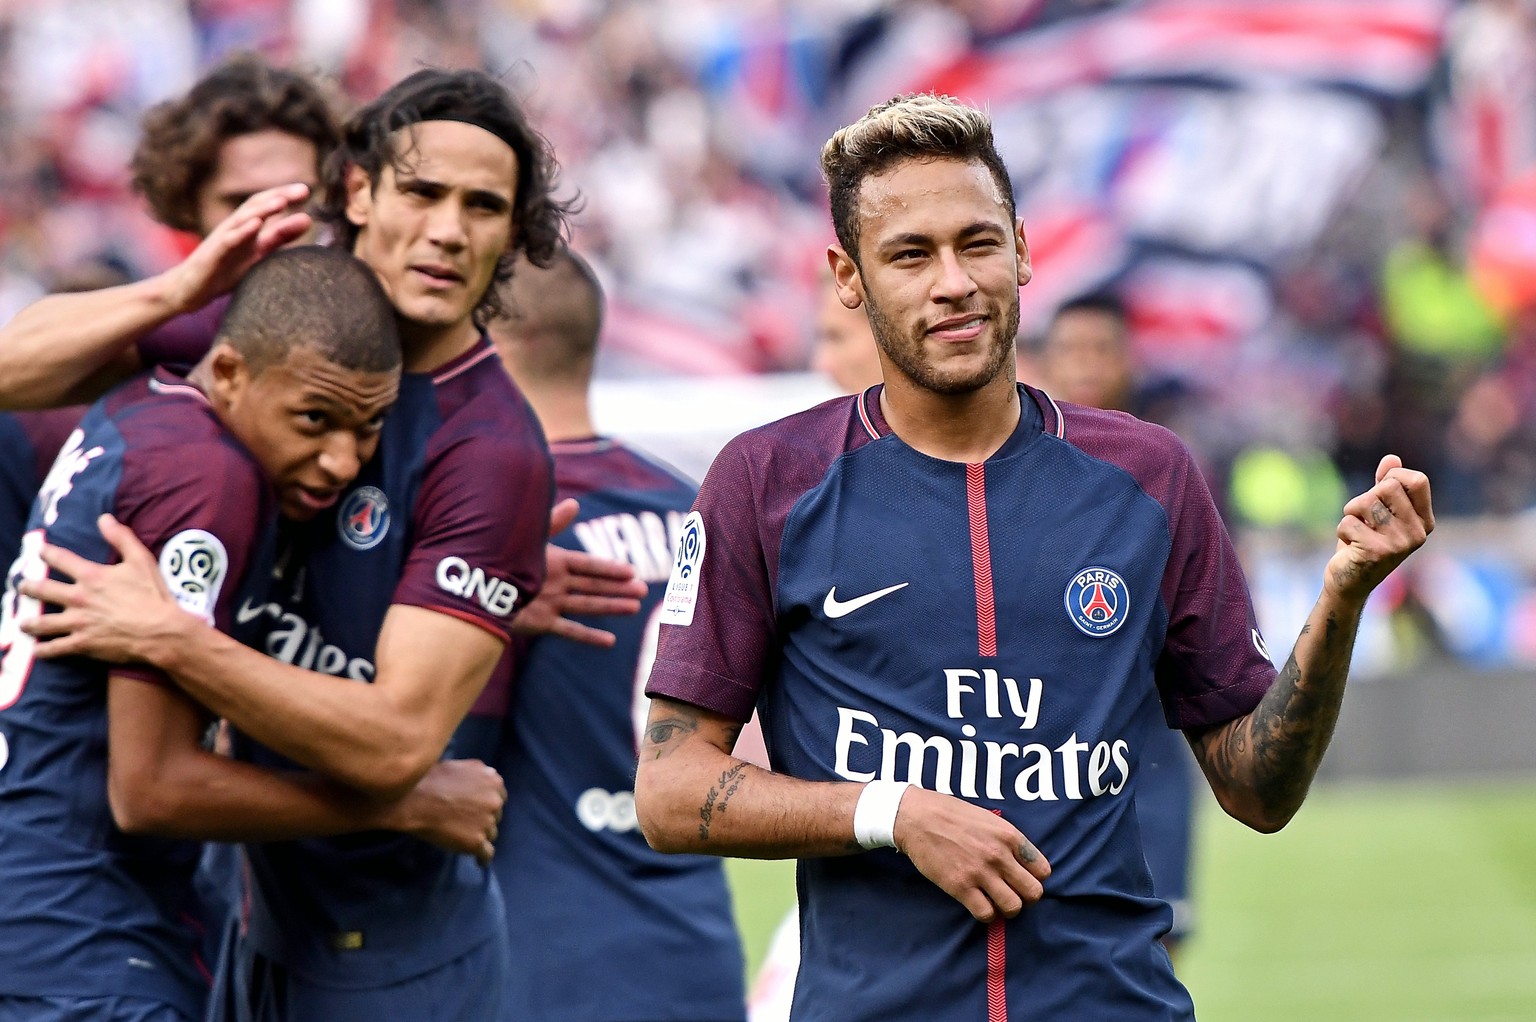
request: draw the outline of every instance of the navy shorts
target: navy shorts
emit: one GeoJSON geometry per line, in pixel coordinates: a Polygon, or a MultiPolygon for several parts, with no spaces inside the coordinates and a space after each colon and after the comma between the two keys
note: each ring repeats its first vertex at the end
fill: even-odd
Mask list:
{"type": "Polygon", "coordinates": [[[15,997],[0,995],[0,1022],[195,1022],[170,1005],[160,1001],[133,997],[15,997]]]}
{"type": "Polygon", "coordinates": [[[440,967],[387,986],[360,989],[325,986],[296,975],[253,950],[245,940],[232,940],[226,948],[215,981],[207,1022],[381,1022],[392,1019],[417,1019],[435,1022],[502,1022],[510,951],[503,935],[486,941],[440,967]]]}

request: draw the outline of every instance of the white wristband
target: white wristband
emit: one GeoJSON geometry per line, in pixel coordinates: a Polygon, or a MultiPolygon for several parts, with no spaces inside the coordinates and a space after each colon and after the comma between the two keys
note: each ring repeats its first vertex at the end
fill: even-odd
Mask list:
{"type": "Polygon", "coordinates": [[[857,802],[853,821],[855,841],[866,850],[895,847],[894,828],[900,803],[911,783],[881,780],[874,780],[866,784],[857,802]]]}

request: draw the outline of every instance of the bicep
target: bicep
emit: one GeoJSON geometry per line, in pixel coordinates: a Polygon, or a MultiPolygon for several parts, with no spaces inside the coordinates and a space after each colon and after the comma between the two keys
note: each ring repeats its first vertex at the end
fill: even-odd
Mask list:
{"type": "Polygon", "coordinates": [[[376,651],[377,676],[374,683],[408,718],[421,723],[424,732],[445,745],[479,696],[505,650],[506,640],[486,627],[454,615],[417,606],[397,604],[390,607],[381,630],[376,651]]]}
{"type": "Polygon", "coordinates": [[[169,683],[149,680],[130,674],[113,672],[108,680],[108,774],[111,791],[122,792],[127,786],[154,781],[165,765],[178,755],[200,752],[202,738],[210,718],[202,707],[169,683]]]}

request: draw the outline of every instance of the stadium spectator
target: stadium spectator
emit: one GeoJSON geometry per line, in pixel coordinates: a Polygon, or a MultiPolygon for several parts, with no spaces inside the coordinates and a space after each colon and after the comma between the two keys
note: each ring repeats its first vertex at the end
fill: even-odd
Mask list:
{"type": "Polygon", "coordinates": [[[1107,412],[1059,406],[1013,379],[1019,289],[1032,275],[1009,181],[984,114],[952,101],[923,95],[884,103],[829,141],[822,156],[839,243],[828,254],[846,303],[866,304],[886,375],[880,390],[831,402],[736,438],[714,463],[688,520],[667,594],[636,792],[640,824],[654,845],[671,851],[799,857],[804,958],[794,1008],[808,1018],[834,1003],[845,1018],[1007,1018],[1010,1004],[1037,1018],[1192,1017],[1192,1007],[1157,939],[1169,926],[1167,907],[1151,897],[1131,804],[1147,729],[1167,723],[1183,728],[1220,803],[1235,818],[1263,832],[1282,828],[1302,803],[1337,717],[1354,633],[1367,595],[1433,528],[1426,478],[1383,457],[1375,487],[1347,503],[1319,598],[1285,668],[1277,674],[1263,647],[1234,552],[1191,457],[1166,430],[1107,412]],[[754,702],[760,705],[775,773],[752,768],[729,753],[754,702]]]}

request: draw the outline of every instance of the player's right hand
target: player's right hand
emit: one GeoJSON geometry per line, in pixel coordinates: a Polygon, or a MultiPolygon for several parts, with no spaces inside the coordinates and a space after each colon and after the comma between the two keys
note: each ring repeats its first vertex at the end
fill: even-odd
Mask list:
{"type": "Polygon", "coordinates": [[[179,313],[193,312],[232,289],[256,262],[281,247],[302,238],[313,226],[313,218],[301,208],[310,193],[307,185],[295,183],[268,189],[254,194],[214,228],[185,260],[166,272],[167,302],[179,313]]]}
{"type": "Polygon", "coordinates": [[[964,800],[914,786],[908,789],[901,802],[893,831],[896,845],[926,877],[962,904],[978,921],[989,923],[1000,917],[1014,918],[1026,905],[1036,903],[1044,893],[1042,883],[1052,872],[1048,861],[1023,834],[1003,818],[964,800]]]}
{"type": "Polygon", "coordinates": [[[400,824],[399,829],[452,852],[473,855],[483,865],[491,861],[507,794],[505,784],[497,771],[478,760],[445,760],[435,764],[399,804],[400,824]]]}

